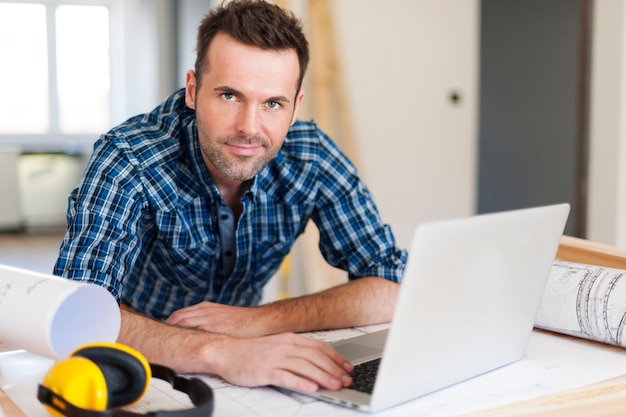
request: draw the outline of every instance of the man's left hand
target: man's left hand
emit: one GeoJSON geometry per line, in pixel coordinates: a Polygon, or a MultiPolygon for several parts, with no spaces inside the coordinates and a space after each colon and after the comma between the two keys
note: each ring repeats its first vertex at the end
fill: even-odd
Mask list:
{"type": "Polygon", "coordinates": [[[210,302],[204,302],[175,311],[167,320],[167,324],[190,328],[195,328],[236,337],[253,337],[290,332],[298,333],[316,330],[349,327],[389,322],[392,318],[399,287],[399,284],[377,277],[365,277],[317,293],[278,301],[255,307],[241,307],[224,305],[210,302]]]}
{"type": "Polygon", "coordinates": [[[253,337],[265,335],[267,334],[262,325],[263,321],[254,307],[245,307],[231,306],[209,302],[202,302],[195,305],[183,308],[174,312],[166,321],[167,324],[190,328],[194,328],[229,335],[235,337],[253,337]]]}

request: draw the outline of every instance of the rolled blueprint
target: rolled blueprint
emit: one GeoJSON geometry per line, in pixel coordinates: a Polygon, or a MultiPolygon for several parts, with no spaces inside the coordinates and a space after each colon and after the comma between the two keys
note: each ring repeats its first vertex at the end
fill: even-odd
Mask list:
{"type": "Polygon", "coordinates": [[[622,270],[565,261],[555,261],[553,265],[538,313],[535,322],[536,327],[556,332],[593,340],[613,345],[626,347],[626,270],[622,270]]]}
{"type": "Polygon", "coordinates": [[[97,285],[69,280],[50,275],[0,265],[0,342],[16,348],[20,348],[53,359],[64,359],[82,344],[96,342],[114,342],[118,337],[121,319],[118,304],[112,295],[104,288],[97,285]]]}

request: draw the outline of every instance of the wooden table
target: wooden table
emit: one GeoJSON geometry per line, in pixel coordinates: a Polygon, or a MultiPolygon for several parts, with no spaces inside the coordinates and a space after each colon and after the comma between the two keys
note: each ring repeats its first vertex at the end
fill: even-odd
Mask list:
{"type": "Polygon", "coordinates": [[[4,413],[5,417],[25,417],[25,415],[1,389],[0,392],[0,406],[4,413]]]}
{"type": "Polygon", "coordinates": [[[497,410],[479,414],[484,417],[493,416],[505,417],[513,416],[572,417],[614,417],[626,415],[626,375],[591,386],[566,393],[550,396],[501,408],[497,410]]]}
{"type": "MultiPolygon", "coordinates": [[[[511,404],[490,410],[470,414],[463,417],[519,417],[523,416],[530,417],[534,416],[549,417],[622,417],[626,415],[626,374],[618,377],[577,389],[511,404]]],[[[626,355],[626,349],[590,341],[583,342],[604,349],[621,352],[626,355]]],[[[564,338],[574,338],[566,335],[557,335],[564,338]]]]}

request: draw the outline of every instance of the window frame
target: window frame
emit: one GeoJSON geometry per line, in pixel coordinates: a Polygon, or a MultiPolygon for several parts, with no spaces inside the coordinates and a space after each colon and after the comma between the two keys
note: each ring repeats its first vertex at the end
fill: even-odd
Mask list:
{"type": "Polygon", "coordinates": [[[115,104],[121,95],[116,78],[124,71],[119,68],[123,61],[124,46],[121,37],[114,35],[114,27],[119,26],[120,6],[120,0],[0,0],[0,3],[33,4],[39,4],[44,6],[46,10],[46,28],[48,60],[48,105],[49,125],[47,133],[36,134],[14,133],[0,133],[0,151],[4,149],[17,150],[21,152],[52,152],[75,153],[90,153],[94,142],[102,132],[71,134],[61,132],[59,126],[59,118],[56,55],[56,8],[62,5],[82,5],[107,7],[109,11],[109,31],[111,88],[109,104],[112,124],[118,115],[113,110],[120,107],[115,104]]]}

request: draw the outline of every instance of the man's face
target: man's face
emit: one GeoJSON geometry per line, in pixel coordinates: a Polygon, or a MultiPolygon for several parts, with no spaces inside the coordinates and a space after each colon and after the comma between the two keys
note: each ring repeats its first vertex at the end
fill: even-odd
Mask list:
{"type": "Polygon", "coordinates": [[[222,33],[218,33],[213,40],[208,51],[208,65],[205,74],[196,74],[192,71],[188,71],[186,86],[186,104],[196,111],[198,133],[203,159],[212,178],[218,183],[232,181],[245,181],[254,177],[263,166],[273,159],[282,146],[289,127],[295,122],[296,112],[303,96],[303,92],[295,92],[299,74],[299,62],[295,50],[269,51],[245,45],[222,33]]]}

